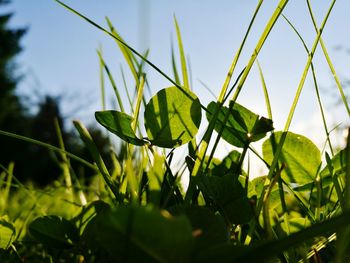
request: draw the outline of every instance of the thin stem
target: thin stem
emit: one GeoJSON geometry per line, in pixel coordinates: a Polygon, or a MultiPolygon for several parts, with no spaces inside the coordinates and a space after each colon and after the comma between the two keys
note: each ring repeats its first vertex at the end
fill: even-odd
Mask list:
{"type": "MultiPolygon", "coordinates": [[[[336,73],[335,69],[329,55],[324,43],[324,42],[321,37],[320,40],[320,42],[322,49],[333,76],[335,81],[341,97],[344,105],[346,109],[349,116],[350,118],[350,108],[346,98],[345,94],[338,76],[336,73]]],[[[305,0],[307,1],[308,8],[314,27],[317,34],[319,34],[319,30],[318,30],[314,16],[312,10],[309,0],[305,0]]]]}
{"type": "MultiPolygon", "coordinates": [[[[279,142],[268,174],[265,182],[261,196],[258,200],[257,206],[256,210],[258,215],[260,214],[263,204],[263,197],[270,184],[274,174],[274,172],[278,164],[278,161],[281,154],[283,145],[287,135],[291,122],[292,121],[297,104],[306,79],[307,74],[309,69],[320,38],[322,32],[325,26],[331,11],[336,1],[337,0],[333,0],[323,21],[317,35],[312,47],[311,52],[310,52],[299,84],[287,119],[284,129],[279,142]]],[[[252,223],[250,231],[255,231],[255,222],[252,223]]],[[[248,244],[250,243],[250,238],[248,234],[248,238],[245,243],[248,244]]]]}

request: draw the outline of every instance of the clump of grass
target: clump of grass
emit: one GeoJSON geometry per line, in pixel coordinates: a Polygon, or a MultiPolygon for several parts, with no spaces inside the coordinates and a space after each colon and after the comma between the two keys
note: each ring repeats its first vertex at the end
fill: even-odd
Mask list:
{"type": "Polygon", "coordinates": [[[7,252],[6,257],[11,260],[30,250],[37,259],[42,250],[41,259],[84,262],[148,261],[153,262],[254,262],[265,260],[276,262],[322,262],[334,259],[338,262],[348,262],[349,197],[348,184],[350,173],[350,145],[339,151],[335,150],[329,135],[331,131],[327,125],[312,57],[320,43],[347,110],[347,101],[321,36],[335,2],[332,2],[320,26],[316,25],[310,4],[307,0],[310,15],[317,34],[311,48],[307,47],[300,33],[283,13],[288,0],[281,0],[266,25],[246,66],[236,80],[231,79],[237,69],[237,64],[263,1],[259,1],[240,46],[235,55],[218,98],[206,105],[193,93],[180,29],[176,19],[175,24],[181,66],[176,65],[173,47],[172,56],[173,79],[147,59],[148,53],[142,55],[123,40],[108,18],[108,30],[65,4],[56,0],[60,4],[115,40],[133,76],[133,84],[123,82],[130,106],[123,105],[121,92],[103,56],[102,49],[98,50],[101,78],[102,110],[95,113],[96,121],[120,139],[120,155],[112,153],[113,167],[108,168],[88,131],[80,121],[73,123],[94,160],[93,165],[65,151],[63,139],[57,147],[0,130],[1,135],[10,136],[46,147],[61,154],[64,187],[40,192],[17,183],[21,190],[18,196],[9,197],[9,186],[15,186],[12,166],[4,167],[1,175],[5,182],[0,188],[3,193],[0,207],[11,216],[0,219],[4,227],[0,229],[7,238],[1,245],[7,252]],[[257,58],[276,22],[282,16],[302,43],[308,57],[283,130],[275,132],[269,94],[262,68],[257,58]],[[310,139],[289,130],[308,73],[311,69],[317,98],[330,154],[319,149],[310,139]],[[258,66],[268,114],[267,118],[260,116],[238,103],[238,99],[252,67],[256,62],[258,66]],[[78,160],[96,171],[97,188],[83,187],[71,172],[70,157],[78,160]],[[148,99],[144,89],[150,90],[144,68],[146,63],[170,82],[173,86],[162,89],[148,99]],[[32,207],[26,216],[18,216],[19,221],[12,224],[16,217],[7,212],[5,202],[20,200],[25,192],[33,196],[25,207],[32,207]],[[268,174],[252,179],[242,165],[250,154],[255,154],[268,169],[268,174]],[[104,101],[106,74],[116,96],[117,109],[107,110],[104,101]],[[188,155],[184,157],[179,169],[172,169],[174,152],[182,145],[188,146],[188,155]],[[221,160],[214,157],[220,139],[232,144],[232,151],[221,160]],[[196,136],[203,117],[202,112],[209,122],[202,137],[196,136]],[[189,172],[189,186],[185,190],[181,184],[185,169],[189,172]],[[253,147],[254,143],[263,139],[262,156],[253,147]],[[61,201],[58,211],[44,209],[55,208],[52,197],[61,201]],[[38,202],[29,202],[43,198],[49,205],[43,206],[38,202]],[[213,140],[215,145],[209,149],[209,143],[213,140]],[[133,100],[130,95],[132,90],[136,95],[133,100]],[[18,228],[23,234],[14,234],[18,228]],[[30,248],[28,240],[36,245],[30,248]],[[143,115],[144,122],[138,122],[143,115]]]}

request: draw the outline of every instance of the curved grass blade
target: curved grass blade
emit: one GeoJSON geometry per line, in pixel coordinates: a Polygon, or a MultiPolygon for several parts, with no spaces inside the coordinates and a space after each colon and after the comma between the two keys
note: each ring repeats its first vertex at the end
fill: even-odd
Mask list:
{"type": "Polygon", "coordinates": [[[299,232],[290,235],[290,236],[275,241],[269,242],[253,247],[240,255],[232,262],[260,262],[273,256],[277,255],[282,252],[288,249],[304,242],[313,238],[327,234],[335,232],[347,226],[349,226],[350,222],[350,212],[347,212],[339,216],[323,222],[315,224],[299,232]]]}
{"type": "Polygon", "coordinates": [[[106,72],[111,84],[117,99],[121,112],[124,112],[124,108],[123,105],[122,100],[115,82],[113,77],[109,69],[104,60],[101,52],[99,51],[97,51],[101,65],[102,65],[106,72]]]}
{"type": "MultiPolygon", "coordinates": [[[[105,88],[104,71],[104,62],[103,64],[100,58],[99,60],[100,80],[101,98],[102,110],[104,110],[106,109],[105,96],[105,88]]],[[[97,51],[102,57],[102,46],[100,46],[100,47],[97,51]]]]}
{"type": "MultiPolygon", "coordinates": [[[[192,98],[191,97],[187,90],[183,88],[183,87],[179,85],[159,68],[154,64],[137,51],[121,39],[117,37],[106,29],[96,23],[87,17],[70,7],[59,0],[53,0],[55,1],[68,10],[81,18],[98,29],[110,36],[114,39],[116,40],[124,46],[134,54],[140,58],[144,61],[161,75],[170,82],[190,98],[192,98]]],[[[201,104],[202,109],[206,111],[206,108],[202,105],[201,104]]]]}
{"type": "Polygon", "coordinates": [[[24,136],[13,133],[0,130],[0,135],[1,135],[28,142],[39,146],[44,147],[50,150],[57,152],[66,154],[66,155],[75,160],[79,162],[87,167],[92,168],[90,169],[96,170],[96,167],[92,164],[81,158],[71,153],[49,144],[41,141],[37,140],[24,136]]]}
{"type": "Polygon", "coordinates": [[[109,27],[110,31],[115,37],[116,39],[120,39],[122,41],[116,41],[131,71],[136,83],[140,82],[139,81],[139,78],[138,73],[136,69],[137,65],[135,65],[134,61],[138,61],[136,59],[127,47],[121,43],[122,42],[126,43],[125,42],[123,39],[115,29],[108,17],[106,17],[106,20],[109,27]]]}
{"type": "MultiPolygon", "coordinates": [[[[232,107],[238,96],[248,75],[253,64],[257,56],[265,42],[274,25],[278,19],[281,13],[288,2],[288,0],[281,0],[278,5],[265,28],[247,65],[238,84],[238,86],[232,100],[233,102],[232,107]]],[[[198,155],[191,176],[195,176],[199,173],[204,162],[204,158],[206,154],[215,124],[218,115],[218,111],[213,114],[213,121],[209,125],[204,135],[198,155]]],[[[244,39],[234,59],[218,99],[218,102],[222,104],[234,70],[239,57],[244,45],[246,39],[250,31],[250,29],[253,23],[263,1],[259,1],[257,6],[255,10],[253,18],[251,20],[244,39]]],[[[221,136],[218,136],[214,147],[210,156],[213,155],[219,140],[221,136]]],[[[192,195],[192,190],[188,191],[189,195],[192,195]]],[[[195,187],[190,183],[189,188],[195,187]]],[[[189,197],[185,200],[189,200],[192,198],[189,197]]]]}
{"type": "Polygon", "coordinates": [[[185,57],[182,39],[180,29],[176,18],[174,15],[174,21],[176,29],[177,36],[178,42],[178,49],[179,47],[181,65],[183,81],[183,85],[185,89],[190,89],[189,81],[188,76],[186,59],[185,57]]]}
{"type": "Polygon", "coordinates": [[[267,108],[268,118],[271,120],[273,120],[272,113],[271,105],[268,92],[267,89],[265,80],[264,75],[262,71],[262,69],[258,60],[257,59],[257,64],[261,81],[264,94],[266,106],[267,108]]]}
{"type": "MultiPolygon", "coordinates": [[[[337,75],[334,67],[324,43],[323,39],[320,36],[320,42],[322,49],[333,76],[340,94],[341,98],[349,116],[350,116],[350,108],[345,95],[340,81],[338,75],[337,75]]],[[[308,9],[314,26],[315,30],[318,34],[320,34],[319,30],[318,30],[309,0],[307,0],[308,9]]]]}
{"type": "MultiPolygon", "coordinates": [[[[282,150],[283,145],[287,135],[287,131],[289,130],[290,125],[293,118],[296,107],[302,90],[306,79],[307,74],[309,69],[316,49],[322,32],[325,26],[331,11],[335,3],[335,0],[333,0],[321,25],[319,32],[316,37],[314,42],[303,72],[302,76],[295,95],[285,126],[279,142],[277,146],[273,161],[272,160],[270,171],[269,169],[268,177],[265,183],[266,188],[263,192],[266,190],[268,185],[269,185],[273,175],[277,166],[278,160],[282,150]]],[[[259,215],[262,207],[262,198],[260,198],[257,207],[257,212],[259,215]]]]}
{"type": "MultiPolygon", "coordinates": [[[[313,80],[315,88],[316,95],[320,110],[323,124],[327,138],[327,141],[331,151],[332,155],[333,156],[334,156],[334,152],[331,141],[330,140],[330,133],[328,129],[326,119],[325,114],[320,95],[319,91],[318,86],[316,75],[313,63],[311,61],[311,70],[313,78],[313,80]]],[[[307,54],[309,54],[309,50],[304,40],[298,31],[294,26],[288,19],[287,17],[282,14],[283,17],[286,21],[291,27],[298,37],[302,43],[307,54]]]]}
{"type": "Polygon", "coordinates": [[[73,123],[79,134],[84,143],[88,149],[96,164],[104,180],[109,188],[116,198],[119,203],[123,203],[123,198],[118,191],[118,185],[113,181],[112,180],[107,168],[91,136],[88,131],[84,126],[83,124],[78,121],[73,121],[73,123]]]}

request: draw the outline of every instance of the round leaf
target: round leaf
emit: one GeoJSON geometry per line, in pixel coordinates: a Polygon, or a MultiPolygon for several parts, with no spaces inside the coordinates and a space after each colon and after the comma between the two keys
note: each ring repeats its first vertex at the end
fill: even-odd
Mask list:
{"type": "Polygon", "coordinates": [[[95,117],[98,122],[107,129],[125,141],[132,144],[141,146],[146,143],[144,140],[137,138],[131,126],[133,119],[132,117],[124,113],[116,111],[110,110],[108,111],[99,111],[95,112],[95,117]]]}
{"type": "Polygon", "coordinates": [[[198,131],[201,119],[201,105],[197,96],[188,90],[186,94],[175,86],[160,90],[155,96],[154,95],[146,106],[144,114],[145,120],[145,126],[149,139],[153,144],[161,147],[170,148],[176,147],[186,143],[193,139],[198,131]]]}
{"type": "MultiPolygon", "coordinates": [[[[307,138],[301,135],[290,132],[288,132],[283,146],[281,154],[279,159],[280,163],[284,163],[286,166],[283,170],[281,176],[286,182],[295,183],[299,185],[303,185],[312,182],[315,178],[317,174],[318,168],[321,163],[321,155],[319,150],[313,142],[307,138]]],[[[277,146],[280,140],[282,132],[277,132],[263,143],[263,157],[267,163],[271,164],[274,157],[274,149],[273,145],[277,146]]]]}

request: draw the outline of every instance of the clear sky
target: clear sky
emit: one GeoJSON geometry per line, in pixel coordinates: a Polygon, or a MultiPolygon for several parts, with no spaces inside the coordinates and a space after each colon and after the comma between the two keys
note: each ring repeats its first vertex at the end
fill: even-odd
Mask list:
{"type": "MultiPolygon", "coordinates": [[[[67,4],[76,9],[98,23],[105,26],[105,16],[108,16],[126,41],[132,46],[141,51],[150,48],[150,60],[171,76],[171,35],[175,40],[173,17],[174,13],[180,25],[185,51],[190,60],[194,90],[204,105],[214,98],[200,84],[199,80],[209,86],[215,94],[219,93],[234,55],[240,44],[258,1],[206,0],[129,0],[66,0],[67,4]]],[[[62,96],[63,113],[71,119],[78,118],[87,123],[93,122],[93,112],[100,109],[99,73],[96,49],[99,45],[103,46],[105,58],[112,71],[118,85],[122,87],[119,66],[122,62],[122,58],[113,40],[62,7],[52,0],[12,0],[12,4],[5,7],[5,11],[15,11],[15,15],[11,21],[11,26],[28,26],[29,30],[22,43],[24,50],[17,60],[21,71],[27,74],[20,87],[20,92],[35,97],[35,93],[62,96]]],[[[271,99],[276,129],[282,129],[307,60],[307,56],[298,38],[282,18],[277,23],[261,52],[259,58],[271,99]]],[[[349,76],[350,63],[349,59],[350,39],[349,29],[350,21],[350,1],[338,0],[323,33],[323,37],[338,74],[344,79],[349,76]]],[[[312,80],[308,77],[290,130],[303,133],[320,143],[325,141],[312,80]]],[[[343,107],[335,107],[331,94],[338,94],[328,67],[320,48],[318,48],[314,62],[319,83],[328,113],[329,124],[334,125],[340,122],[350,122],[343,107]]],[[[287,6],[284,12],[305,39],[310,48],[316,35],[309,16],[305,0],[293,0],[287,6]]],[[[267,114],[257,68],[255,65],[237,102],[263,115],[267,114]]],[[[245,66],[269,18],[279,1],[265,0],[243,51],[236,74],[245,66]]],[[[171,85],[149,67],[148,74],[152,92],[171,85]]],[[[332,1],[316,1],[311,1],[319,25],[332,1]]],[[[116,101],[110,91],[108,102],[116,101]]]]}

